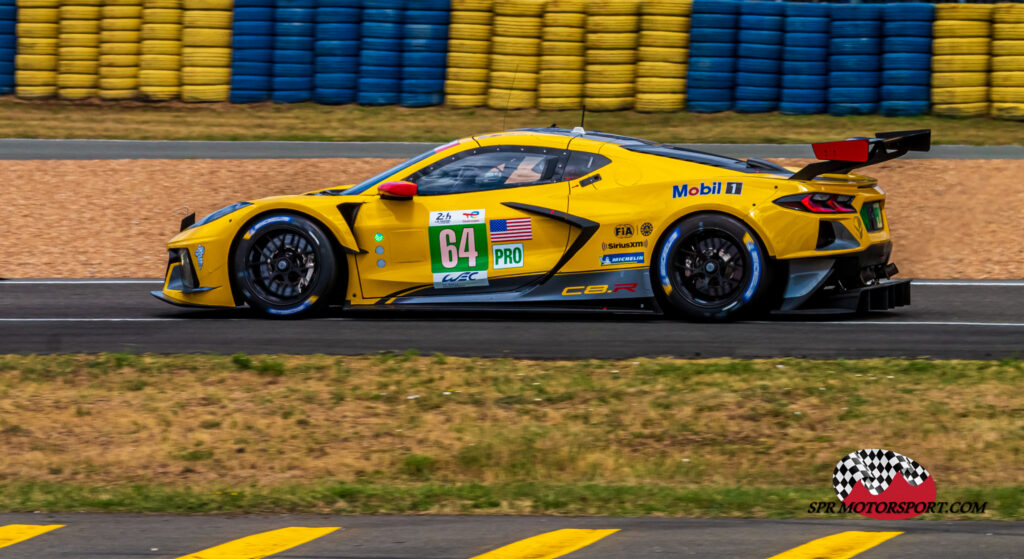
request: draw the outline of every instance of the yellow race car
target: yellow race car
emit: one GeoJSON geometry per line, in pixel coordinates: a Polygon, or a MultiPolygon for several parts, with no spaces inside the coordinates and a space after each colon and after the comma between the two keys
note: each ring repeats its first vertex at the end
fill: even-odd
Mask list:
{"type": "Polygon", "coordinates": [[[879,311],[910,304],[910,280],[890,280],[897,270],[889,261],[891,242],[884,211],[885,194],[873,178],[849,173],[854,169],[930,148],[930,130],[899,132],[812,145],[820,161],[797,170],[754,158],[741,160],[639,139],[577,129],[524,129],[460,139],[417,156],[360,183],[230,205],[196,222],[194,214],[183,220],[181,232],[168,243],[169,258],[163,290],[152,293],[168,303],[204,307],[248,306],[268,316],[302,316],[338,304],[350,309],[515,308],[581,309],[662,313],[702,320],[727,320],[768,311],[879,311]]]}

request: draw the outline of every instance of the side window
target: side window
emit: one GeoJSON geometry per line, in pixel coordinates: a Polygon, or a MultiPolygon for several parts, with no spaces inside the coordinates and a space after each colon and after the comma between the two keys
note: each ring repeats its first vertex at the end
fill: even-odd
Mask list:
{"type": "Polygon", "coordinates": [[[480,149],[463,157],[433,165],[404,179],[417,183],[419,195],[438,195],[500,189],[549,183],[554,181],[560,158],[564,152],[556,150],[531,150],[510,148],[503,150],[480,149]]]}
{"type": "Polygon", "coordinates": [[[599,154],[577,151],[571,151],[564,175],[566,180],[572,180],[580,178],[606,165],[612,161],[608,158],[599,154]]]}

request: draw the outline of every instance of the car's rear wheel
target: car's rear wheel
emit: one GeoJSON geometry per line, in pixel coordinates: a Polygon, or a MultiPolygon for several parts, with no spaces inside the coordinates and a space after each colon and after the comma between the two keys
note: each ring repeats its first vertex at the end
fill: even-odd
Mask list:
{"type": "Polygon", "coordinates": [[[290,214],[270,214],[259,218],[241,232],[233,257],[236,285],[251,308],[265,314],[279,317],[307,315],[328,306],[337,275],[335,256],[329,239],[316,223],[306,218],[290,214]]]}
{"type": "Polygon", "coordinates": [[[756,233],[739,220],[721,214],[701,214],[683,219],[670,228],[662,239],[652,275],[656,284],[655,289],[671,313],[698,320],[733,320],[760,310],[769,290],[769,261],[756,233]]]}

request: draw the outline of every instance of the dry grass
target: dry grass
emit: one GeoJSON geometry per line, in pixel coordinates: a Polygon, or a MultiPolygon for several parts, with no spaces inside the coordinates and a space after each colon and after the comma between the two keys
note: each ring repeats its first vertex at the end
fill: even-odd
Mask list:
{"type": "Polygon", "coordinates": [[[1018,389],[1024,378],[1022,362],[840,361],[836,362],[643,359],[623,362],[535,362],[383,354],[375,357],[279,356],[6,356],[0,362],[0,482],[49,482],[83,484],[121,484],[266,486],[333,481],[417,482],[502,484],[511,482],[661,484],[685,488],[775,487],[826,488],[834,463],[857,448],[883,447],[907,453],[931,470],[940,488],[977,488],[1019,484],[1017,468],[1024,439],[1024,397],[1018,389]]]}
{"type": "MultiPolygon", "coordinates": [[[[577,124],[580,115],[574,111],[502,111],[482,109],[375,107],[261,103],[250,105],[120,102],[21,101],[11,97],[0,99],[0,137],[223,140],[448,141],[455,138],[508,128],[577,124]]],[[[646,114],[629,112],[587,113],[586,122],[588,128],[673,142],[696,143],[801,143],[860,135],[875,131],[932,128],[935,143],[994,145],[1024,143],[1024,132],[1018,123],[979,118],[961,120],[935,117],[832,116],[826,115],[790,116],[777,114],[689,113],[646,114]]]]}

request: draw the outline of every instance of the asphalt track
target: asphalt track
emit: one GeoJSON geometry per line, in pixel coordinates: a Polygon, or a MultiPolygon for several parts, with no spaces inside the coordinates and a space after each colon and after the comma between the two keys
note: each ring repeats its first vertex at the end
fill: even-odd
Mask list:
{"type": "Polygon", "coordinates": [[[574,559],[653,559],[682,557],[764,559],[810,559],[815,557],[873,559],[932,559],[936,557],[1017,558],[1024,547],[1024,526],[1020,523],[978,522],[841,520],[837,519],[783,520],[619,518],[403,516],[312,516],[184,517],[114,514],[0,514],[0,559],[142,559],[233,559],[266,557],[253,551],[286,548],[272,557],[319,559],[509,559],[570,557],[574,559]],[[13,524],[62,526],[4,548],[2,526],[13,524]],[[310,528],[325,527],[302,545],[295,534],[265,532],[287,528],[310,528]]]}
{"type": "Polygon", "coordinates": [[[650,316],[566,313],[361,311],[357,313],[331,312],[327,317],[302,320],[259,319],[247,310],[195,310],[171,306],[152,297],[148,291],[160,288],[159,280],[0,280],[0,353],[137,352],[295,353],[357,354],[415,349],[422,353],[552,359],[606,358],[621,359],[642,356],[769,358],[774,357],[800,357],[824,359],[884,357],[958,359],[998,359],[1024,356],[1024,281],[918,281],[913,288],[913,304],[894,311],[857,316],[795,316],[726,324],[689,323],[650,316]]]}
{"type": "MultiPolygon", "coordinates": [[[[316,142],[294,141],[166,141],[96,140],[0,139],[0,160],[84,160],[107,159],[179,159],[202,158],[220,159],[285,158],[405,158],[414,156],[440,144],[416,142],[316,142]]],[[[738,158],[756,157],[763,158],[814,158],[809,144],[679,144],[681,146],[738,158]]],[[[948,159],[1024,159],[1024,146],[990,146],[938,145],[923,153],[912,152],[903,157],[909,159],[931,158],[948,159]]]]}

